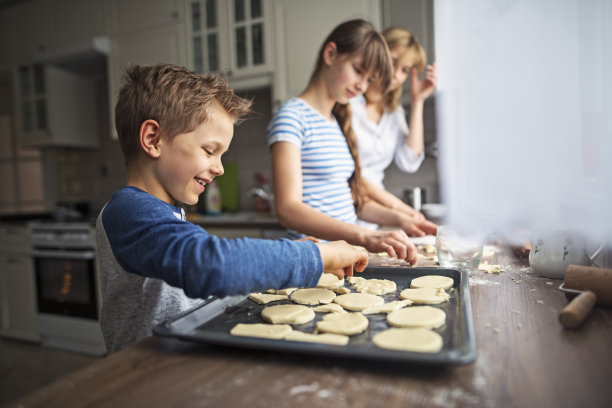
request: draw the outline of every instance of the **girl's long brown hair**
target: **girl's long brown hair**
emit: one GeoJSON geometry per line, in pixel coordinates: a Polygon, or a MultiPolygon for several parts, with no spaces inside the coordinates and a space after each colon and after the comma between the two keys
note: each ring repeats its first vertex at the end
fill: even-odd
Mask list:
{"type": "MultiPolygon", "coordinates": [[[[323,52],[327,44],[331,42],[335,43],[338,54],[348,58],[358,55],[362,56],[362,64],[361,68],[367,72],[372,71],[377,73],[380,79],[380,83],[386,88],[390,82],[392,74],[391,57],[387,46],[382,36],[371,23],[361,19],[355,19],[340,24],[332,31],[324,41],[319,51],[315,68],[310,79],[310,84],[318,77],[324,65],[323,52]]],[[[349,181],[354,203],[357,210],[361,209],[365,201],[363,181],[361,174],[356,137],[351,127],[351,113],[349,105],[336,103],[333,109],[333,113],[339,123],[347,142],[350,152],[355,164],[355,170],[349,181]]]]}

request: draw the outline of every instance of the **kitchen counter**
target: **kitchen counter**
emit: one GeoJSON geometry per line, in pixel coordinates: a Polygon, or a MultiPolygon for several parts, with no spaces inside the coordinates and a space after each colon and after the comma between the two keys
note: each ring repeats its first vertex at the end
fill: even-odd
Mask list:
{"type": "Polygon", "coordinates": [[[227,228],[263,228],[282,229],[277,219],[274,215],[266,213],[248,212],[240,212],[236,213],[224,213],[217,215],[204,215],[197,213],[189,213],[186,215],[186,219],[205,228],[209,227],[218,228],[216,227],[227,228]]]}
{"type": "MultiPolygon", "coordinates": [[[[474,363],[462,366],[436,367],[380,363],[218,347],[179,340],[151,337],[19,399],[8,405],[13,407],[130,406],[236,406],[269,407],[273,406],[336,407],[479,406],[556,407],[605,407],[612,401],[612,309],[597,307],[580,330],[564,330],[558,322],[558,313],[568,302],[558,288],[561,282],[533,275],[525,259],[516,259],[511,251],[496,247],[496,253],[487,261],[506,265],[506,271],[496,276],[477,271],[470,275],[470,289],[478,355],[474,363]]],[[[388,258],[371,256],[371,265],[389,264],[388,258]]]]}

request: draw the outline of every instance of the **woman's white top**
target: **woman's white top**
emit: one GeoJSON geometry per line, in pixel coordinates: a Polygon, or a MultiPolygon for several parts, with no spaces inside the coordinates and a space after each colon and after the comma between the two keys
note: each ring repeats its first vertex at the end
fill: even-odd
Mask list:
{"type": "Polygon", "coordinates": [[[424,152],[418,155],[405,143],[405,138],[409,132],[403,107],[399,106],[392,112],[385,111],[377,124],[366,117],[366,99],[361,95],[350,100],[352,112],[352,126],[357,138],[362,175],[369,181],[383,189],[384,170],[394,161],[401,171],[413,173],[417,171],[424,159],[424,152]]]}

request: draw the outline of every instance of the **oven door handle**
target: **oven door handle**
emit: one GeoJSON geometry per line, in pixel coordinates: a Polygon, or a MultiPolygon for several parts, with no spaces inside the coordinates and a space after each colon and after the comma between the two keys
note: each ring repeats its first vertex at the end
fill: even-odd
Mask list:
{"type": "Polygon", "coordinates": [[[62,250],[58,251],[52,250],[38,250],[34,249],[31,256],[41,258],[41,257],[54,258],[62,258],[83,260],[87,260],[94,259],[95,255],[94,251],[89,250],[83,251],[66,251],[62,250]]]}

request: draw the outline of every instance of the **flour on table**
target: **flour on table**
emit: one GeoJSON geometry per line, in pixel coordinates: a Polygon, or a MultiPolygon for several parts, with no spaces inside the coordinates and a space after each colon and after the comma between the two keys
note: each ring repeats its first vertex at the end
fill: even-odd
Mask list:
{"type": "Polygon", "coordinates": [[[479,265],[478,270],[483,271],[486,273],[495,274],[497,274],[505,271],[504,267],[500,265],[490,264],[489,265],[486,261],[484,262],[483,262],[479,265]]]}
{"type": "Polygon", "coordinates": [[[353,335],[361,333],[367,329],[369,323],[367,318],[358,312],[353,313],[331,313],[323,316],[322,320],[316,323],[316,327],[319,332],[347,335],[353,335]]]}
{"type": "Polygon", "coordinates": [[[360,312],[365,315],[369,314],[386,313],[387,314],[412,304],[412,301],[408,300],[399,300],[395,301],[392,301],[379,306],[370,307],[365,309],[360,312]]]}
{"type": "Polygon", "coordinates": [[[263,309],[261,313],[262,319],[270,323],[277,324],[303,324],[312,321],[315,316],[315,312],[306,306],[291,304],[270,306],[263,309]]]}
{"type": "Polygon", "coordinates": [[[320,343],[336,345],[343,346],[347,345],[349,341],[349,337],[345,335],[328,333],[316,334],[306,333],[296,330],[291,331],[284,338],[284,340],[320,343]]]}
{"type": "Polygon", "coordinates": [[[319,288],[305,288],[303,289],[299,289],[293,292],[290,296],[290,300],[296,303],[308,305],[312,305],[327,304],[332,302],[337,295],[329,289],[319,288]]]}
{"type": "Polygon", "coordinates": [[[415,306],[413,307],[401,309],[390,313],[387,317],[387,321],[391,326],[398,327],[413,327],[436,328],[442,326],[445,322],[446,318],[446,314],[443,310],[429,306],[415,306]]]}
{"type": "Polygon", "coordinates": [[[452,287],[454,283],[453,279],[449,277],[445,276],[435,275],[427,275],[416,278],[411,281],[411,288],[431,288],[448,289],[452,287]]]}
{"type": "Polygon", "coordinates": [[[329,313],[348,313],[338,304],[334,303],[330,303],[330,304],[321,305],[314,308],[312,310],[316,312],[329,313]]]}
{"type": "Polygon", "coordinates": [[[384,299],[382,297],[375,295],[363,293],[348,293],[350,294],[341,295],[335,298],[334,301],[345,309],[353,311],[360,311],[370,307],[380,306],[384,303],[384,299]]]}
{"type": "Polygon", "coordinates": [[[438,304],[449,300],[450,296],[443,289],[431,288],[411,288],[403,290],[400,294],[401,299],[407,299],[411,300],[414,304],[438,304]]]}
{"type": "Polygon", "coordinates": [[[442,337],[437,333],[424,328],[392,328],[380,332],[373,337],[372,341],[374,345],[380,348],[405,351],[409,351],[429,353],[435,353],[441,350],[443,343],[442,337]]]}
{"type": "Polygon", "coordinates": [[[288,299],[288,295],[274,294],[255,293],[251,293],[248,298],[260,304],[266,304],[275,301],[283,300],[288,299]]]}
{"type": "Polygon", "coordinates": [[[283,339],[287,334],[293,330],[291,326],[287,324],[278,325],[258,323],[249,324],[239,323],[232,328],[230,332],[231,335],[240,336],[255,337],[277,339],[283,339]]]}

